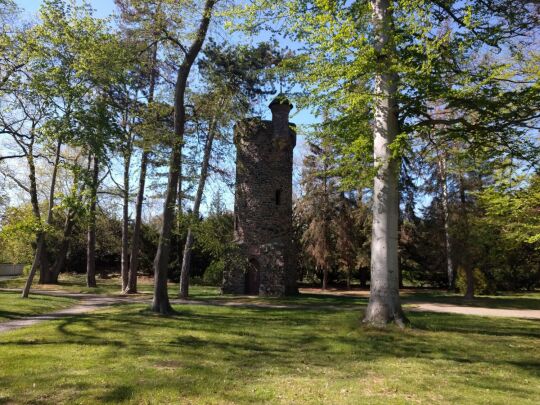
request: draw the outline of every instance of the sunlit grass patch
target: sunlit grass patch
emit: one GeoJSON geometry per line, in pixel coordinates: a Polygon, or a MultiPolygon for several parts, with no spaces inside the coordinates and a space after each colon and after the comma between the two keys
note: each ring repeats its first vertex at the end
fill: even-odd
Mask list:
{"type": "Polygon", "coordinates": [[[16,292],[0,292],[0,322],[23,318],[24,317],[51,312],[74,305],[76,301],[70,298],[46,296],[42,295],[32,295],[27,299],[20,298],[20,294],[16,292]]]}
{"type": "Polygon", "coordinates": [[[326,306],[310,308],[252,308],[176,305],[176,314],[166,317],[152,314],[145,304],[119,306],[97,312],[50,322],[2,335],[0,350],[0,401],[11,403],[39,402],[50,403],[137,403],[250,404],[260,403],[295,404],[480,403],[488,404],[499,403],[534,404],[540,395],[540,323],[534,321],[472,317],[442,314],[410,313],[412,327],[403,331],[392,327],[385,330],[367,329],[361,326],[361,308],[326,306]]]}

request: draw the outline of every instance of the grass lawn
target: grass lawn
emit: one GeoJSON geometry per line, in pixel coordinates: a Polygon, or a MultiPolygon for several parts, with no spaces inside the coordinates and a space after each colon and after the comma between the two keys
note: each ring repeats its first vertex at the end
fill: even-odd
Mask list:
{"type": "MultiPolygon", "coordinates": [[[[42,285],[35,283],[31,286],[33,291],[60,291],[72,293],[112,295],[121,295],[120,291],[121,281],[118,275],[105,279],[97,278],[98,288],[92,288],[86,287],[86,279],[84,274],[71,274],[61,273],[58,284],[42,285]]],[[[190,293],[192,292],[195,299],[220,298],[219,288],[215,287],[196,286],[190,287],[190,293]]],[[[26,277],[19,277],[5,280],[0,280],[0,288],[15,288],[19,289],[23,287],[26,281],[26,277]]],[[[151,294],[153,291],[153,279],[145,277],[139,277],[138,284],[138,292],[142,294],[151,294]]],[[[169,283],[169,294],[171,298],[178,296],[179,290],[179,284],[169,283]]]]}
{"type": "MultiPolygon", "coordinates": [[[[480,296],[471,301],[463,299],[461,295],[451,293],[441,290],[405,289],[400,292],[404,304],[419,302],[425,302],[442,303],[456,305],[484,307],[506,309],[533,309],[540,310],[540,292],[518,293],[511,293],[489,296],[480,296]]],[[[251,297],[234,297],[235,302],[263,303],[305,305],[365,305],[369,301],[366,296],[359,296],[354,292],[339,291],[339,294],[326,295],[322,294],[305,293],[298,297],[273,298],[251,297]]],[[[86,293],[112,295],[119,295],[121,282],[118,276],[105,279],[97,279],[98,288],[87,288],[84,274],[60,274],[59,285],[40,285],[35,282],[31,289],[38,291],[62,291],[76,293],[86,293]]],[[[190,286],[190,299],[197,300],[226,301],[231,300],[231,296],[221,295],[217,287],[197,286],[190,286]]],[[[138,291],[142,294],[151,294],[153,290],[153,279],[145,277],[140,277],[138,283],[138,291]]],[[[22,288],[26,280],[25,276],[12,279],[0,281],[0,288],[22,288]]],[[[177,283],[169,283],[169,294],[171,298],[177,298],[179,287],[177,283]]]]}
{"type": "MultiPolygon", "coordinates": [[[[318,302],[332,306],[293,309],[241,308],[210,306],[175,306],[179,314],[169,317],[162,317],[149,313],[145,305],[133,304],[118,306],[85,315],[45,323],[0,335],[0,403],[29,403],[58,404],[62,403],[209,404],[400,404],[408,403],[535,404],[540,396],[540,322],[534,321],[439,314],[409,313],[412,327],[403,331],[392,328],[384,330],[367,329],[360,326],[361,310],[318,297],[318,302]]],[[[298,302],[316,299],[303,296],[298,302]]]]}
{"type": "MultiPolygon", "coordinates": [[[[32,286],[32,290],[41,291],[62,291],[76,293],[109,294],[119,294],[121,282],[119,278],[117,277],[106,279],[97,278],[98,288],[90,288],[86,287],[86,282],[85,275],[81,274],[70,274],[62,273],[59,277],[59,284],[55,285],[43,285],[37,284],[38,274],[35,278],[32,286]]],[[[26,276],[19,277],[0,281],[0,288],[22,288],[26,280],[26,276]]],[[[146,291],[150,292],[152,289],[151,283],[145,282],[147,283],[141,283],[141,291],[146,291]]]]}
{"type": "Polygon", "coordinates": [[[32,295],[27,299],[21,299],[19,293],[11,292],[0,292],[0,322],[3,322],[27,316],[35,315],[54,311],[74,305],[76,301],[72,299],[37,295],[32,295]]]}

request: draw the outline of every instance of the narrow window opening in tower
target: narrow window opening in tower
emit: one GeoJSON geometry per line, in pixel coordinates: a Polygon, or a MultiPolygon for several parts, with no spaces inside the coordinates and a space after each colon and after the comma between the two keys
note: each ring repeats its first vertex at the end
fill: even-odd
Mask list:
{"type": "Polygon", "coordinates": [[[281,189],[277,189],[279,190],[276,190],[275,195],[275,201],[276,205],[280,205],[281,203],[281,189]]]}

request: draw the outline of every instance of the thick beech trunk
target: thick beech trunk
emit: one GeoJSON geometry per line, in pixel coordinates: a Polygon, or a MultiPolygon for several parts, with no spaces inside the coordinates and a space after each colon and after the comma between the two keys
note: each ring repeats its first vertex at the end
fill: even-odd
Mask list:
{"type": "MultiPolygon", "coordinates": [[[[199,181],[193,208],[192,221],[198,221],[204,189],[208,175],[209,162],[211,156],[216,127],[216,120],[214,119],[209,126],[209,130],[205,145],[199,181]]],[[[188,230],[186,241],[184,248],[180,281],[180,297],[186,299],[189,294],[189,278],[191,259],[191,255],[194,239],[192,227],[191,225],[188,230]]]]}
{"type": "Polygon", "coordinates": [[[375,47],[379,72],[376,77],[374,123],[374,159],[378,169],[374,180],[373,201],[373,218],[371,256],[371,280],[370,297],[364,321],[369,325],[383,326],[392,321],[403,328],[407,321],[402,310],[399,296],[398,243],[399,198],[398,191],[398,166],[390,148],[398,133],[397,80],[397,75],[389,69],[394,46],[392,36],[393,27],[391,9],[389,0],[372,0],[373,12],[373,21],[375,29],[375,47]]]}
{"type": "Polygon", "coordinates": [[[87,284],[88,287],[97,287],[95,275],[95,259],[96,237],[96,216],[97,194],[99,170],[99,162],[97,156],[94,156],[94,162],[93,167],[91,196],[89,214],[89,221],[87,235],[87,270],[86,268],[87,284]]]}
{"type": "Polygon", "coordinates": [[[217,0],[206,0],[202,18],[194,41],[186,54],[178,73],[175,89],[175,105],[174,122],[175,142],[172,146],[172,154],[169,164],[169,173],[163,213],[162,226],[156,256],[154,262],[154,296],[152,306],[152,311],[164,314],[172,312],[168,296],[167,285],[171,235],[173,226],[181,160],[181,155],[185,125],[186,112],[184,103],[188,77],[192,66],[201,49],[206,36],[213,8],[217,0]]]}

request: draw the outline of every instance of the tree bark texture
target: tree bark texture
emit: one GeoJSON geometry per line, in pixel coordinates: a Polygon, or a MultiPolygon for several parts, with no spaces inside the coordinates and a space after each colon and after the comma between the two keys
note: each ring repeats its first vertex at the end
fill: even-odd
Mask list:
{"type": "MultiPolygon", "coordinates": [[[[121,272],[122,284],[121,291],[123,292],[128,288],[129,272],[129,195],[129,171],[131,160],[131,151],[127,151],[124,159],[123,194],[123,208],[122,231],[121,263],[121,272]]],[[[132,146],[128,146],[129,150],[132,146]]]]}
{"type": "MultiPolygon", "coordinates": [[[[209,163],[211,156],[216,127],[216,119],[213,119],[209,127],[208,137],[207,137],[204,150],[200,176],[193,208],[192,220],[197,222],[199,218],[200,207],[208,174],[209,163]]],[[[188,230],[186,241],[184,248],[180,281],[180,297],[186,299],[189,294],[189,278],[191,259],[191,254],[194,240],[194,236],[192,226],[190,226],[188,230]]]]}
{"type": "Polygon", "coordinates": [[[95,259],[96,237],[96,216],[97,194],[99,170],[99,162],[97,156],[94,156],[91,196],[89,214],[89,221],[87,235],[87,287],[97,287],[95,273],[95,259]]]}
{"type": "MultiPolygon", "coordinates": [[[[135,217],[134,226],[131,244],[130,260],[127,286],[124,293],[137,293],[137,276],[139,260],[139,253],[140,237],[142,222],[142,208],[144,201],[145,186],[147,169],[150,153],[145,145],[143,151],[141,158],[140,169],[140,175],[135,210],[135,217]]],[[[158,43],[156,40],[152,49],[152,57],[148,98],[148,106],[153,103],[158,72],[157,67],[158,43]]]]}
{"type": "Polygon", "coordinates": [[[455,289],[454,274],[454,268],[452,260],[452,254],[450,236],[449,211],[449,199],[448,190],[447,173],[446,156],[439,154],[438,162],[438,167],[441,190],[441,198],[443,214],[445,245],[445,252],[447,268],[448,286],[448,290],[451,291],[455,289]]]}
{"type": "Polygon", "coordinates": [[[463,176],[460,175],[459,183],[460,193],[461,213],[462,229],[460,239],[461,237],[461,258],[462,266],[465,272],[466,280],[466,290],[464,296],[467,299],[473,299],[475,286],[474,283],[474,272],[471,263],[471,258],[469,250],[467,247],[469,236],[469,228],[468,213],[466,199],[465,182],[463,176]]]}
{"type": "Polygon", "coordinates": [[[364,322],[376,326],[383,326],[391,322],[403,327],[407,321],[401,307],[399,296],[398,243],[399,202],[398,187],[398,163],[390,148],[398,133],[397,74],[391,71],[391,55],[394,51],[392,36],[393,27],[390,0],[372,0],[373,12],[373,22],[375,30],[375,50],[378,57],[378,70],[375,80],[374,143],[374,156],[377,172],[374,180],[373,201],[373,217],[371,255],[371,282],[369,303],[366,312],[364,322]]]}
{"type": "MultiPolygon", "coordinates": [[[[38,267],[40,267],[40,283],[57,283],[59,277],[50,271],[45,244],[45,231],[40,231],[37,237],[36,251],[34,260],[26,282],[22,292],[22,297],[27,298],[38,267]]],[[[58,138],[55,154],[55,158],[52,175],[49,196],[49,205],[46,224],[51,225],[53,217],[54,199],[56,182],[62,146],[62,140],[58,138]]],[[[28,163],[30,168],[30,185],[31,197],[34,214],[39,221],[41,217],[40,213],[37,195],[37,185],[35,173],[35,165],[33,159],[33,142],[31,145],[28,163]]]]}
{"type": "Polygon", "coordinates": [[[132,238],[129,270],[127,288],[123,291],[126,293],[137,293],[137,275],[139,259],[139,253],[140,237],[142,221],[142,208],[144,201],[144,195],[146,175],[149,156],[149,152],[144,149],[141,159],[139,186],[135,209],[135,220],[132,238]]]}

